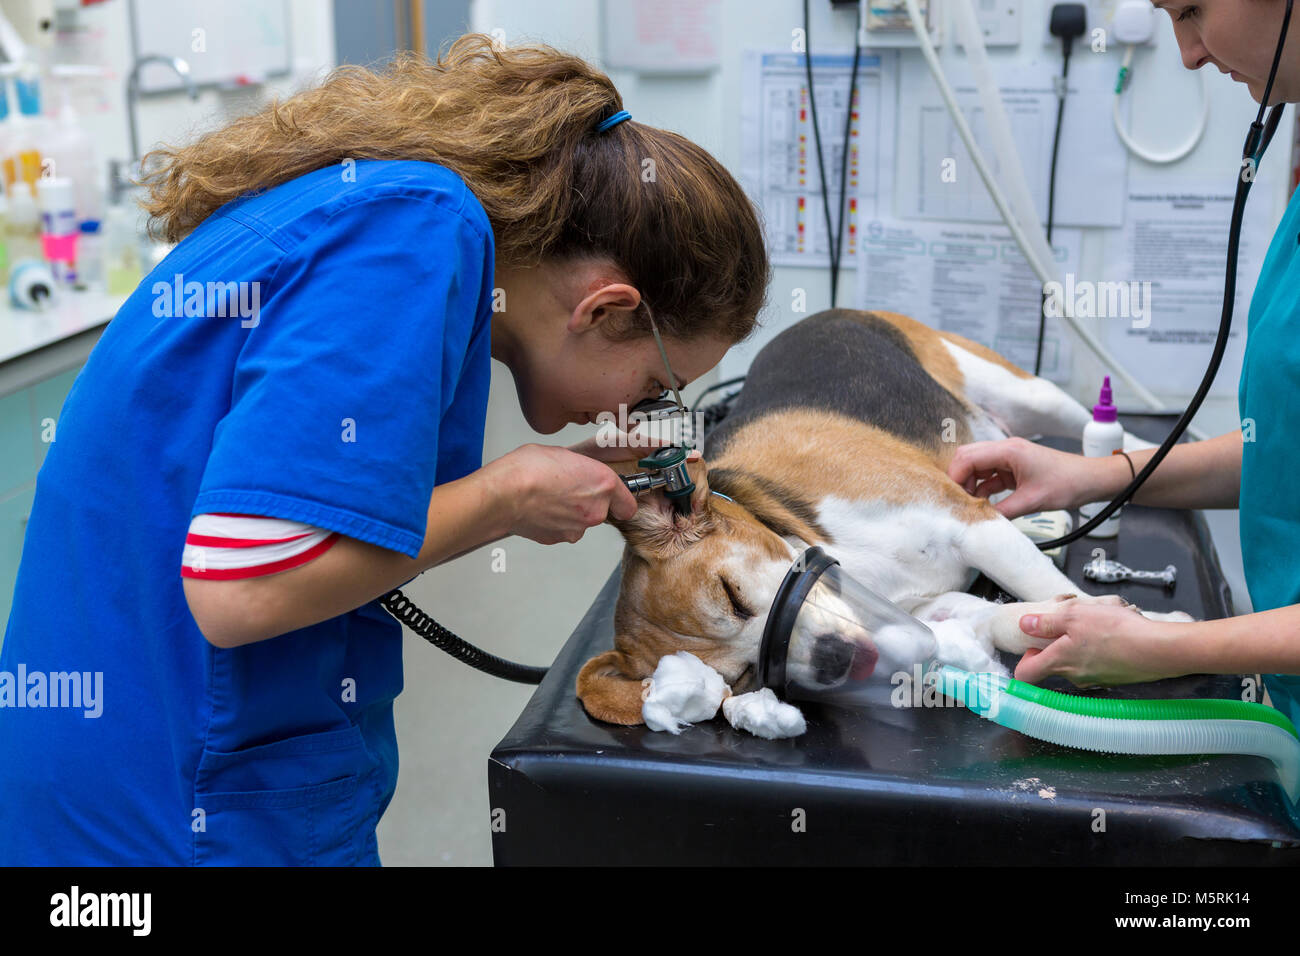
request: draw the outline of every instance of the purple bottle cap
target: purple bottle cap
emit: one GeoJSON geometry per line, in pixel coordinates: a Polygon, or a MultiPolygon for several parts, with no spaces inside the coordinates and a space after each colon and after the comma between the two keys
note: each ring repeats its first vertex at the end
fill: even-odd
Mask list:
{"type": "Polygon", "coordinates": [[[1093,408],[1093,421],[1101,423],[1117,422],[1118,411],[1112,400],[1112,392],[1109,376],[1105,376],[1104,383],[1101,388],[1098,402],[1093,408]]]}

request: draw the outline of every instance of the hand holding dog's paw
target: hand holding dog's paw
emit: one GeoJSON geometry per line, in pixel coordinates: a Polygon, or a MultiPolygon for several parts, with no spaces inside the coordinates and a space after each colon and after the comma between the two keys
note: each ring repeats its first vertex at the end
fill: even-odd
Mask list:
{"type": "Polygon", "coordinates": [[[1078,686],[1114,685],[1150,681],[1186,673],[1179,665],[1178,640],[1184,633],[1178,623],[1151,621],[1133,608],[1094,603],[1067,602],[1051,613],[1031,613],[1020,617],[1019,626],[1026,634],[1047,644],[1043,649],[1029,648],[1016,667],[1015,678],[1030,683],[1038,683],[1049,676],[1062,676],[1078,686]]]}

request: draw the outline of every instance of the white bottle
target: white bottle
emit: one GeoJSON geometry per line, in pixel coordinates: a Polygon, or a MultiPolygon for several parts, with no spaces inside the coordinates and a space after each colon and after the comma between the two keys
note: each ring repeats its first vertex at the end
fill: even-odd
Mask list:
{"type": "Polygon", "coordinates": [[[65,86],[62,91],[62,103],[57,119],[51,126],[47,141],[41,151],[43,166],[42,175],[69,179],[74,183],[77,221],[103,219],[103,189],[100,182],[100,173],[93,142],[84,128],[72,104],[69,92],[65,86]]]}
{"type": "Polygon", "coordinates": [[[9,249],[8,220],[9,213],[7,196],[0,190],[0,287],[7,288],[9,279],[11,256],[9,249]]]}
{"type": "MultiPolygon", "coordinates": [[[[1093,420],[1084,427],[1082,438],[1082,453],[1088,457],[1099,457],[1119,454],[1123,449],[1124,429],[1117,420],[1117,409],[1112,400],[1112,392],[1109,376],[1105,376],[1098,402],[1093,408],[1093,420]]],[[[1120,508],[1086,536],[1101,538],[1115,537],[1119,529],[1120,508]]],[[[1097,502],[1079,506],[1080,519],[1086,522],[1101,511],[1108,502],[1097,502]]]]}
{"type": "Polygon", "coordinates": [[[76,284],[76,245],[79,233],[74,184],[71,179],[53,176],[43,177],[37,181],[38,202],[41,218],[42,250],[51,271],[60,285],[71,287],[76,284]]]}
{"type": "Polygon", "coordinates": [[[103,232],[99,220],[90,219],[80,222],[76,251],[76,275],[80,287],[100,291],[105,291],[105,256],[103,232]]]}

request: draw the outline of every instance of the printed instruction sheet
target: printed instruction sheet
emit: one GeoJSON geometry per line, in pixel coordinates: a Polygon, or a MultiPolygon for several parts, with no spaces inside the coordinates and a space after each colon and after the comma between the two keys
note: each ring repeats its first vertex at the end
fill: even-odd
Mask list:
{"type": "MultiPolygon", "coordinates": [[[[745,51],[742,105],[742,183],[762,209],[771,259],[777,265],[830,266],[828,239],[804,53],[745,51]]],[[[833,224],[843,215],[841,268],[854,268],[861,224],[888,209],[892,193],[897,65],[897,52],[863,53],[859,57],[857,89],[849,135],[845,208],[837,213],[845,145],[844,131],[854,54],[813,54],[812,61],[817,118],[830,193],[833,224]]]]}
{"type": "MultiPolygon", "coordinates": [[[[1220,325],[1225,275],[1227,240],[1236,183],[1231,178],[1171,179],[1134,170],[1127,187],[1128,221],[1106,239],[1106,279],[1125,283],[1150,300],[1150,315],[1135,323],[1122,317],[1103,319],[1100,339],[1128,369],[1141,371],[1143,383],[1154,392],[1178,395],[1192,395],[1204,374],[1220,325]]],[[[1271,198],[1275,193],[1276,179],[1261,172],[1246,209],[1240,243],[1233,324],[1229,342],[1210,395],[1236,394],[1246,338],[1249,305],[1271,237],[1271,198]]]]}
{"type": "MultiPolygon", "coordinates": [[[[898,139],[900,149],[895,213],[902,219],[995,222],[1002,220],[959,134],[924,61],[918,56],[909,56],[901,63],[898,139]]],[[[1127,167],[1125,149],[1113,131],[1112,104],[1116,65],[1113,58],[1081,56],[1072,59],[1057,168],[1054,224],[1067,227],[1118,227],[1124,222],[1124,192],[1114,184],[1123,183],[1127,167]]],[[[1048,187],[1058,101],[1054,85],[1060,65],[1047,61],[1037,65],[999,63],[993,67],[1030,195],[1045,223],[1048,206],[1048,187]]],[[[945,57],[944,66],[971,131],[997,181],[1003,181],[978,94],[962,58],[945,57]]]]}
{"type": "MultiPolygon", "coordinates": [[[[1033,370],[1042,300],[1042,284],[1030,268],[1006,227],[888,219],[871,220],[864,226],[857,275],[857,300],[863,308],[897,312],[922,321],[936,329],[957,333],[989,347],[1022,368],[1033,370]]],[[[1071,343],[1056,319],[1047,320],[1041,374],[1045,377],[1065,382],[1070,368],[1071,343]]],[[[1061,273],[1078,272],[1081,232],[1075,229],[1054,230],[1053,247],[1061,273]]]]}

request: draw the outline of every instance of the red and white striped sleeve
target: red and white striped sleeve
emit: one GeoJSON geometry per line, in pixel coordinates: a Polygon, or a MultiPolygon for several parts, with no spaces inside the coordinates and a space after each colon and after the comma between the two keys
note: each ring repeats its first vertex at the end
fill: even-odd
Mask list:
{"type": "Polygon", "coordinates": [[[301,566],[320,556],[337,542],[339,534],[296,521],[239,514],[215,513],[194,516],[189,527],[182,559],[181,577],[227,580],[269,575],[301,566]]]}

